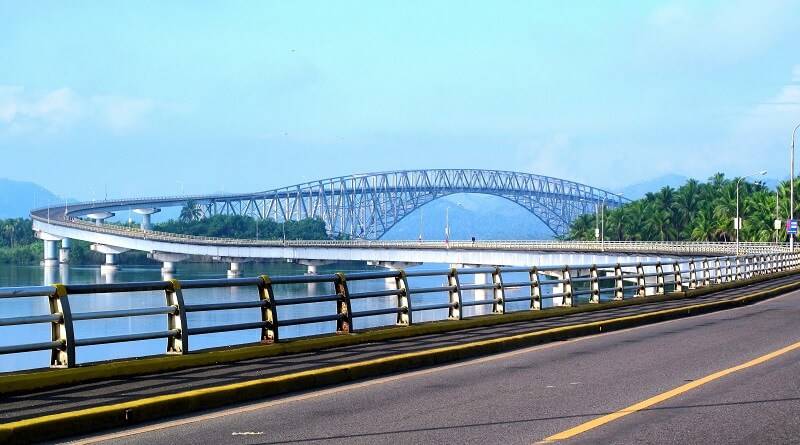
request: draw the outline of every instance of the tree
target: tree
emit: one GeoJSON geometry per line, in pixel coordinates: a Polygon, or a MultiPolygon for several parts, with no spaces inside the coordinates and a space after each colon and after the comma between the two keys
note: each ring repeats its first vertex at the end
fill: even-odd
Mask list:
{"type": "Polygon", "coordinates": [[[202,210],[198,204],[193,200],[189,200],[182,208],[180,214],[179,219],[184,222],[193,221],[197,221],[201,219],[203,215],[202,210]]]}

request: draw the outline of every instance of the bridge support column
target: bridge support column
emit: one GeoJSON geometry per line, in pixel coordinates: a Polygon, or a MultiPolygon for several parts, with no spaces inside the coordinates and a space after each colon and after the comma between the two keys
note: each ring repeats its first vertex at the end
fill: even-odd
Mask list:
{"type": "Polygon", "coordinates": [[[214,257],[213,259],[216,261],[226,262],[231,265],[227,271],[227,278],[233,278],[241,276],[241,271],[240,267],[242,263],[249,262],[253,260],[251,258],[237,257],[214,257]]]}
{"type": "Polygon", "coordinates": [[[42,265],[45,267],[53,267],[58,266],[59,262],[57,250],[57,241],[53,240],[44,240],[44,248],[42,265]]]}
{"type": "Polygon", "coordinates": [[[101,274],[105,275],[119,270],[118,262],[117,258],[117,254],[108,253],[110,254],[105,254],[105,263],[101,265],[101,274]]]}
{"type": "Polygon", "coordinates": [[[151,215],[157,213],[162,210],[158,208],[139,208],[133,210],[133,212],[141,215],[142,219],[140,225],[141,230],[146,231],[151,229],[151,215]]]}
{"type": "Polygon", "coordinates": [[[165,275],[168,274],[174,274],[175,270],[175,266],[174,262],[170,261],[163,261],[161,269],[161,273],[165,275]]]}
{"type": "Polygon", "coordinates": [[[101,275],[110,274],[119,270],[118,261],[118,255],[129,250],[129,249],[99,244],[92,244],[90,247],[92,250],[105,255],[105,263],[101,265],[100,272],[101,270],[101,275]]]}
{"type": "Polygon", "coordinates": [[[71,239],[67,238],[63,238],[61,242],[61,247],[59,251],[59,264],[69,264],[69,259],[71,248],[71,239]]]}
{"type": "Polygon", "coordinates": [[[36,237],[42,240],[44,244],[43,253],[43,258],[41,265],[45,267],[54,267],[59,265],[59,259],[57,243],[62,238],[40,231],[36,231],[36,237]]]}
{"type": "Polygon", "coordinates": [[[317,275],[318,267],[328,265],[333,263],[333,261],[323,260],[315,260],[299,259],[293,261],[297,264],[304,265],[308,268],[307,269],[306,275],[317,275]]]}
{"type": "Polygon", "coordinates": [[[188,259],[191,256],[187,254],[160,252],[156,251],[148,254],[148,257],[154,260],[162,262],[161,272],[163,280],[171,280],[175,271],[175,263],[188,259]]]}
{"type": "MultiPolygon", "coordinates": [[[[485,285],[489,282],[486,273],[475,273],[472,280],[474,285],[485,285]]],[[[473,301],[483,301],[487,300],[487,294],[486,289],[473,289],[473,301]]],[[[490,267],[476,264],[451,264],[449,267],[459,269],[468,269],[484,267],[490,267]]],[[[487,305],[474,305],[474,315],[483,315],[489,312],[487,309],[487,305]]]]}
{"type": "Polygon", "coordinates": [[[109,218],[114,216],[114,213],[108,212],[96,212],[86,215],[86,216],[91,219],[95,220],[95,224],[99,226],[100,225],[102,225],[105,219],[109,218]]]}

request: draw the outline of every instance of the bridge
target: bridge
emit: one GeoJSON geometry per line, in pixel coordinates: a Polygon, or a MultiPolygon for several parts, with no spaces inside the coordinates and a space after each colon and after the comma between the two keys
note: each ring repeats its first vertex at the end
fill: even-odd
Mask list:
{"type": "MultiPolygon", "coordinates": [[[[91,242],[95,250],[105,255],[106,261],[100,270],[110,273],[118,269],[118,255],[130,250],[147,251],[152,258],[162,262],[164,274],[174,273],[176,263],[195,255],[230,263],[229,276],[238,276],[240,263],[257,259],[287,259],[306,265],[311,274],[321,265],[331,261],[364,261],[397,269],[424,262],[458,264],[525,266],[533,264],[546,265],[553,262],[604,263],[629,260],[626,255],[641,255],[643,260],[654,259],[653,255],[724,255],[735,253],[733,243],[672,243],[528,241],[489,242],[397,242],[375,241],[411,212],[434,199],[454,193],[479,193],[500,196],[524,207],[541,220],[556,234],[563,234],[574,219],[584,213],[594,211],[596,205],[619,206],[625,201],[622,197],[596,188],[555,178],[524,173],[489,170],[450,169],[401,171],[338,177],[257,193],[233,195],[205,195],[117,200],[83,203],[38,209],[31,212],[37,236],[45,242],[43,265],[52,266],[69,262],[70,240],[77,239],[91,242]],[[329,233],[359,238],[347,241],[288,241],[240,240],[192,236],[152,231],[151,216],[166,207],[188,206],[194,206],[202,216],[232,214],[285,221],[317,216],[323,220],[329,233]],[[117,212],[130,210],[142,218],[138,229],[104,223],[117,212]],[[543,251],[582,254],[568,260],[542,255],[543,251]]],[[[765,243],[741,244],[741,253],[781,252],[786,247],[765,243]]]]}
{"type": "MultiPolygon", "coordinates": [[[[518,172],[472,169],[434,169],[398,171],[352,175],[320,180],[257,193],[221,195],[203,195],[122,200],[75,204],[65,208],[51,208],[50,217],[84,217],[101,221],[111,216],[109,213],[122,210],[132,210],[142,216],[142,229],[148,228],[151,215],[163,207],[195,205],[202,216],[224,214],[249,216],[261,219],[269,218],[278,222],[308,218],[322,218],[330,234],[362,239],[378,239],[411,212],[436,199],[456,193],[486,194],[501,197],[522,206],[538,218],[556,235],[566,234],[572,221],[582,214],[594,212],[598,204],[616,208],[626,200],[619,195],[576,182],[545,176],[518,172]]],[[[47,208],[34,212],[35,216],[46,217],[47,208]]]]}

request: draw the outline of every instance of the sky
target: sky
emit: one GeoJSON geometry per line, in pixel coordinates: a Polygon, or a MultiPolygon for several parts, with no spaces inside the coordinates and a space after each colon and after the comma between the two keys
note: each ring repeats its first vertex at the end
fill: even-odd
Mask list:
{"type": "Polygon", "coordinates": [[[570,179],[611,190],[670,173],[703,179],[718,171],[735,177],[766,169],[771,177],[788,177],[791,130],[800,120],[800,5],[795,1],[465,1],[79,2],[23,2],[0,0],[0,177],[35,182],[62,196],[83,199],[217,192],[255,192],[311,180],[355,173],[420,168],[480,168],[522,171],[570,179]]]}

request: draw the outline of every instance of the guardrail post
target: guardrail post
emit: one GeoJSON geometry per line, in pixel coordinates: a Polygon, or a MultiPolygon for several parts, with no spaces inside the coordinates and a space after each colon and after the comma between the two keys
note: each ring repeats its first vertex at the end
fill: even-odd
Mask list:
{"type": "Polygon", "coordinates": [[[717,284],[722,283],[723,278],[722,275],[722,270],[721,263],[719,259],[715,259],[715,281],[717,284]]]}
{"type": "Polygon", "coordinates": [[[656,294],[663,295],[665,292],[665,282],[663,268],[662,263],[658,262],[656,265],[656,294]]]}
{"type": "MultiPolygon", "coordinates": [[[[736,281],[740,280],[742,278],[741,263],[740,258],[738,255],[734,260],[734,269],[733,280],[736,281]]],[[[745,267],[745,271],[746,273],[746,269],[745,267]]]]}
{"type": "Polygon", "coordinates": [[[600,289],[599,276],[596,265],[594,263],[590,269],[590,275],[591,279],[590,284],[591,290],[590,299],[590,303],[600,303],[600,289]]]}
{"type": "Polygon", "coordinates": [[[637,263],[636,267],[637,275],[637,283],[638,287],[637,292],[637,297],[646,297],[646,280],[644,274],[644,267],[641,263],[637,263]]]}
{"type": "Polygon", "coordinates": [[[167,337],[167,354],[185,354],[189,352],[188,333],[188,326],[186,318],[184,301],[180,283],[177,279],[171,279],[165,290],[166,306],[171,306],[176,309],[167,315],[167,330],[177,330],[178,333],[167,337]]]}
{"type": "Polygon", "coordinates": [[[51,323],[51,340],[55,342],[62,342],[61,346],[51,350],[50,366],[56,368],[74,367],[76,360],[73,323],[66,285],[60,284],[54,284],[55,292],[48,297],[50,312],[53,315],[60,315],[60,319],[51,323]]]}
{"type": "Polygon", "coordinates": [[[259,298],[262,303],[261,310],[261,315],[262,321],[266,323],[261,332],[261,343],[272,343],[278,341],[278,320],[272,284],[269,276],[265,274],[260,276],[261,281],[258,286],[259,292],[259,298]]]}
{"type": "Polygon", "coordinates": [[[397,295],[397,303],[399,312],[397,314],[397,318],[396,325],[410,326],[412,323],[412,314],[411,299],[409,293],[409,288],[406,275],[405,270],[401,269],[395,279],[396,289],[401,292],[397,295]]]}
{"type": "Polygon", "coordinates": [[[531,294],[530,307],[531,310],[541,310],[541,290],[538,276],[538,272],[536,267],[532,267],[529,271],[530,290],[531,294]]]}
{"type": "Polygon", "coordinates": [[[571,273],[568,265],[565,265],[563,270],[564,288],[564,294],[562,302],[562,306],[572,306],[576,305],[576,301],[573,297],[573,290],[571,278],[571,273]]]}
{"type": "Polygon", "coordinates": [[[458,320],[462,319],[462,298],[459,278],[456,268],[451,268],[447,276],[448,278],[448,286],[450,286],[449,297],[450,306],[449,311],[448,318],[452,320],[458,320]]]}
{"type": "Polygon", "coordinates": [[[505,311],[505,307],[504,292],[502,276],[499,267],[495,267],[495,268],[492,272],[492,281],[494,285],[493,294],[493,298],[494,302],[492,308],[492,312],[496,314],[503,314],[505,311]]]}
{"type": "Polygon", "coordinates": [[[621,266],[618,262],[614,268],[614,300],[624,300],[624,282],[623,271],[621,266]]]}
{"type": "Polygon", "coordinates": [[[696,264],[694,259],[690,259],[688,264],[689,272],[689,289],[693,289],[697,287],[697,275],[696,264]]]}
{"type": "Polygon", "coordinates": [[[729,283],[732,279],[733,274],[732,271],[732,263],[730,257],[729,257],[725,259],[725,281],[729,283]]]}
{"type": "Polygon", "coordinates": [[[708,259],[704,258],[701,263],[703,278],[703,282],[702,286],[707,286],[711,284],[711,271],[708,259]]]}
{"type": "Polygon", "coordinates": [[[351,332],[353,327],[351,304],[345,274],[341,272],[336,272],[334,280],[334,285],[335,291],[338,296],[337,305],[337,314],[339,317],[337,320],[337,334],[347,334],[351,332]]]}
{"type": "Polygon", "coordinates": [[[674,278],[673,276],[674,290],[676,292],[681,292],[684,290],[683,287],[682,274],[679,262],[673,262],[673,268],[674,278]]]}

